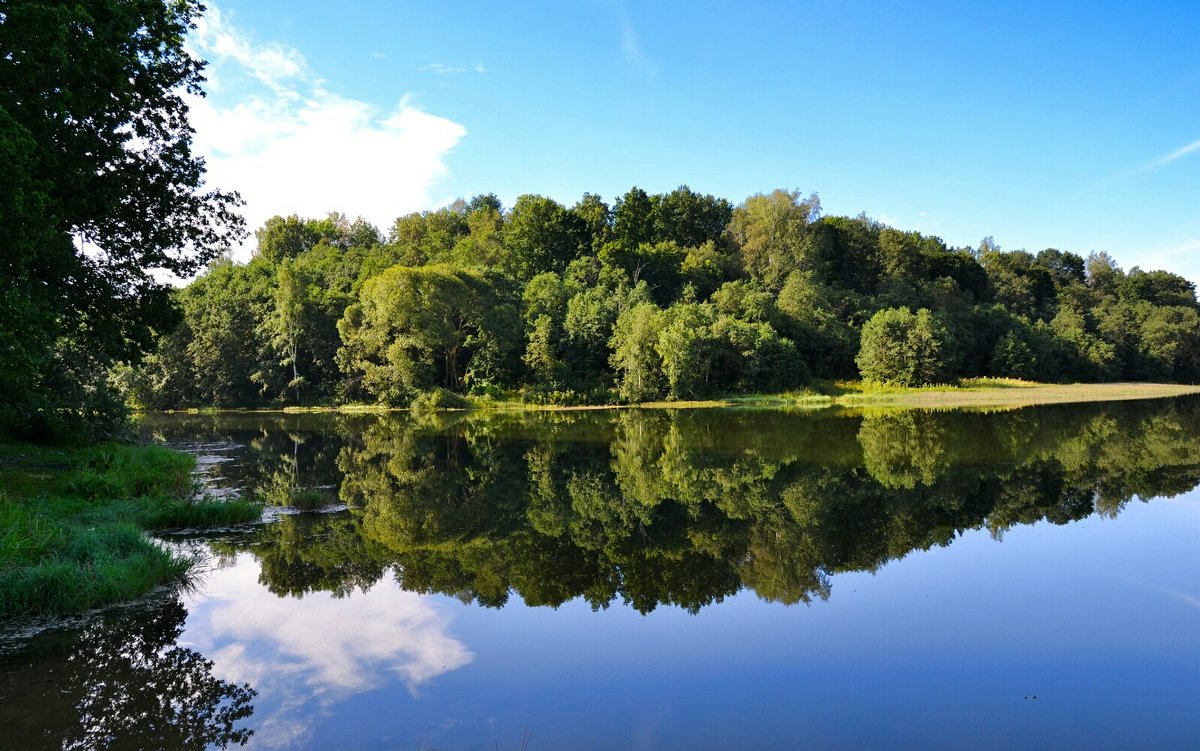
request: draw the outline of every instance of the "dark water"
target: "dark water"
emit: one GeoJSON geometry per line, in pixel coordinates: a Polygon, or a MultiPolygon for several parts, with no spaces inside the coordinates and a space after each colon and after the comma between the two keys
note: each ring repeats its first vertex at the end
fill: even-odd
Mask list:
{"type": "Polygon", "coordinates": [[[598,412],[435,418],[286,415],[160,416],[144,420],[146,436],[197,451],[214,485],[273,500],[322,505],[315,513],[273,512],[268,523],[200,538],[177,535],[168,541],[204,556],[206,572],[191,592],[171,592],[24,640],[10,637],[0,658],[0,748],[150,748],[545,749],[1198,748],[1200,718],[1200,399],[1032,408],[995,414],[953,412],[799,413],[727,410],[598,412]]]}

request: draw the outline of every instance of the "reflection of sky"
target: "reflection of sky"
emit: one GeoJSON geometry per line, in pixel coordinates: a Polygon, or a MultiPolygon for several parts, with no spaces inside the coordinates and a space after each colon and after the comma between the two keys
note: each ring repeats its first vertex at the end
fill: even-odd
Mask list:
{"type": "Polygon", "coordinates": [[[234,568],[214,571],[192,609],[184,639],[201,648],[223,679],[250,682],[258,691],[252,745],[369,749],[517,749],[528,731],[530,749],[824,749],[1195,748],[1200,732],[1200,592],[1200,505],[1194,492],[1178,500],[1131,504],[1118,518],[1014,527],[998,543],[984,531],[966,533],[948,547],[915,552],[872,573],[836,574],[830,601],[792,607],[763,602],[747,591],[693,616],[671,607],[643,616],[618,603],[597,613],[576,600],[557,609],[524,607],[517,598],[501,611],[462,605],[449,597],[425,597],[398,591],[390,579],[342,601],[320,594],[280,600],[259,587],[254,559],[242,555],[234,568]]]}
{"type": "Polygon", "coordinates": [[[411,697],[416,697],[420,686],[438,676],[469,664],[474,656],[466,646],[448,633],[450,618],[431,598],[400,590],[389,577],[368,590],[339,599],[321,591],[298,598],[273,596],[258,582],[259,568],[251,555],[241,554],[234,565],[217,568],[207,574],[191,606],[183,641],[203,652],[213,663],[216,676],[237,683],[248,682],[259,691],[252,725],[257,729],[251,745],[284,747],[304,742],[314,721],[354,695],[402,683],[411,697]]]}

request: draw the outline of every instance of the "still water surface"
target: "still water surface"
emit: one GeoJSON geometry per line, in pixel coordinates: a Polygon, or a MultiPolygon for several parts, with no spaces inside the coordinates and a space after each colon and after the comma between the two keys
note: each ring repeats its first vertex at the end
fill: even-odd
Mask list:
{"type": "Polygon", "coordinates": [[[142,422],[146,437],[197,452],[212,486],[320,511],[274,510],[260,526],[167,540],[204,558],[204,573],[192,591],[168,593],[30,638],[7,638],[0,660],[0,748],[148,748],[547,749],[1196,748],[1200,723],[1200,398],[1028,409],[992,414],[954,412],[806,413],[720,410],[591,412],[439,417],[300,415],[152,416],[142,422]]]}

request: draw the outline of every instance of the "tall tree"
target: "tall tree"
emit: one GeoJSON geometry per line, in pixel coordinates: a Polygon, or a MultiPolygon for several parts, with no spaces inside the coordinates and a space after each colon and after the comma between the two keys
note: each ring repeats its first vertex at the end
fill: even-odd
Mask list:
{"type": "MultiPolygon", "coordinates": [[[[0,217],[26,217],[43,236],[6,231],[0,239],[0,256],[5,257],[1,330],[29,332],[28,341],[39,342],[23,355],[48,362],[53,339],[64,334],[84,343],[95,358],[135,359],[150,344],[152,331],[169,328],[177,319],[170,304],[169,287],[155,276],[156,269],[187,277],[242,234],[242,221],[234,212],[238,195],[210,189],[204,183],[204,161],[194,155],[185,94],[202,95],[203,63],[187,54],[183,40],[203,6],[194,0],[98,0],[84,4],[62,0],[0,1],[0,152],[15,157],[0,159],[0,187],[0,217]],[[38,316],[25,317],[25,308],[38,310],[38,316]],[[44,333],[49,318],[52,334],[44,333]]],[[[4,390],[0,419],[8,429],[29,429],[49,412],[71,411],[72,405],[55,405],[43,382],[35,380],[28,391],[4,390]]]]}

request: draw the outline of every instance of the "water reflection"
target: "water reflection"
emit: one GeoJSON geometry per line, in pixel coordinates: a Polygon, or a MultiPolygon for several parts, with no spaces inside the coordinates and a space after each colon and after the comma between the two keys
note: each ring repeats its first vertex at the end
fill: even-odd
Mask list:
{"type": "Polygon", "coordinates": [[[292,415],[159,416],[145,420],[146,434],[204,451],[214,481],[283,503],[313,489],[329,496],[329,508],[203,541],[214,563],[195,591],[108,613],[78,630],[43,634],[0,658],[0,742],[27,748],[369,747],[515,747],[530,726],[538,748],[685,747],[1024,747],[1072,737],[1081,745],[1191,747],[1199,647],[1194,636],[1195,506],[1157,503],[1112,523],[1134,500],[1176,495],[1200,484],[1200,399],[1026,409],[1002,414],[901,412],[855,414],[710,411],[460,415],[447,417],[292,415]],[[880,577],[862,576],[906,556],[913,559],[880,577]],[[1087,518],[1072,536],[1041,522],[1062,525],[1087,518]],[[1112,725],[1134,715],[1152,721],[1112,725]]]}
{"type": "Polygon", "coordinates": [[[94,619],[80,631],[48,633],[34,638],[20,653],[0,658],[0,724],[5,742],[24,749],[198,749],[244,745],[255,732],[247,727],[256,693],[243,679],[223,680],[201,652],[177,645],[187,612],[179,597],[167,596],[94,619]]]}
{"type": "Polygon", "coordinates": [[[224,560],[223,565],[206,575],[200,590],[193,596],[187,634],[190,644],[211,657],[215,675],[249,682],[261,692],[265,709],[260,719],[257,746],[288,747],[307,739],[311,726],[333,707],[354,695],[372,691],[400,680],[415,698],[422,683],[471,663],[474,656],[468,648],[448,633],[449,617],[426,598],[384,584],[352,593],[339,583],[334,593],[315,592],[302,597],[263,597],[256,575],[258,568],[242,553],[242,560],[224,560]]]}
{"type": "Polygon", "coordinates": [[[597,609],[621,601],[643,613],[671,604],[695,612],[747,587],[763,599],[790,604],[829,599],[832,573],[874,570],[913,551],[948,545],[966,530],[986,528],[998,539],[1011,527],[1045,520],[1060,525],[1095,514],[1114,516],[1133,499],[1175,495],[1200,483],[1200,401],[1184,399],[1019,410],[1000,414],[919,411],[814,415],[745,411],[624,411],[615,413],[501,414],[414,419],[403,414],[372,418],[280,416],[278,425],[254,424],[261,436],[248,438],[227,422],[150,423],[166,439],[175,431],[220,435],[252,447],[238,470],[244,486],[263,495],[278,494],[277,486],[335,486],[347,513],[287,517],[250,537],[227,543],[227,552],[249,551],[261,562],[263,583],[279,595],[321,591],[337,594],[369,586],[393,570],[403,590],[445,594],[490,607],[503,606],[514,592],[528,604],[557,606],[579,597],[597,609]]]}

